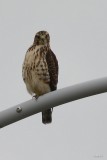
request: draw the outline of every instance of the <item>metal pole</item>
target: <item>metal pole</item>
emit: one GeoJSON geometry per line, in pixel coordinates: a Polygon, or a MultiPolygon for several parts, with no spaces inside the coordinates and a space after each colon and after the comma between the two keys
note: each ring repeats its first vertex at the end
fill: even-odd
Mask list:
{"type": "Polygon", "coordinates": [[[0,128],[1,128],[15,122],[40,112],[43,110],[61,105],[69,102],[72,101],[98,94],[102,93],[107,92],[107,77],[103,77],[105,78],[102,78],[85,82],[68,87],[51,92],[40,97],[37,100],[33,99],[29,100],[18,105],[12,107],[0,112],[0,128]]]}

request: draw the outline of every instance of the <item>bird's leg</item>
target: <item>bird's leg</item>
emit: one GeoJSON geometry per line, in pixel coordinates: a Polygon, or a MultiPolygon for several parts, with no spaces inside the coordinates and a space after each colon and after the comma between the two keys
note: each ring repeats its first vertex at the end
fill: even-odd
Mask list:
{"type": "Polygon", "coordinates": [[[32,100],[33,99],[37,100],[39,96],[35,94],[32,96],[32,100]]]}

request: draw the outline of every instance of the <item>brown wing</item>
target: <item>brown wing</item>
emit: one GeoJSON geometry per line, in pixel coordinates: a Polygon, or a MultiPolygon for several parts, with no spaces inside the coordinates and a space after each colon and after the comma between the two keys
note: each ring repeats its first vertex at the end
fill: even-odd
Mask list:
{"type": "Polygon", "coordinates": [[[52,91],[56,90],[57,89],[58,77],[58,63],[57,59],[55,55],[52,51],[51,49],[47,51],[49,52],[46,53],[46,59],[48,67],[50,78],[50,87],[52,91]]]}

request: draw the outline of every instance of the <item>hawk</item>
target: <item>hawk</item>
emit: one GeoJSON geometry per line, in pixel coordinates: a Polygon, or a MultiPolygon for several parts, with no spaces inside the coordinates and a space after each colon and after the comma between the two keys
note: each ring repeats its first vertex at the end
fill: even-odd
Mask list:
{"type": "MultiPolygon", "coordinates": [[[[24,61],[22,69],[22,76],[24,81],[26,85],[27,90],[32,96],[35,95],[38,97],[47,93],[53,91],[57,89],[58,77],[58,63],[57,59],[55,55],[52,51],[50,47],[50,37],[48,32],[46,31],[40,31],[35,35],[33,45],[27,50],[24,61]]],[[[48,109],[43,111],[42,112],[42,121],[44,124],[51,123],[52,121],[52,109],[48,109]]]]}

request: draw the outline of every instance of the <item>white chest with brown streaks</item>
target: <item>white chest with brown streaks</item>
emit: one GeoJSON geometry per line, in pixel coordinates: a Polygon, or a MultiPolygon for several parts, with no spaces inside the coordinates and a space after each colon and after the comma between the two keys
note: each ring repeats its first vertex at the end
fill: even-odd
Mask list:
{"type": "Polygon", "coordinates": [[[50,78],[48,70],[48,68],[46,60],[46,53],[45,48],[44,48],[41,46],[38,46],[34,47],[28,50],[26,54],[23,66],[22,75],[24,80],[26,84],[27,89],[30,94],[37,93],[35,94],[40,95],[50,92],[50,89],[49,84],[50,78]]]}

